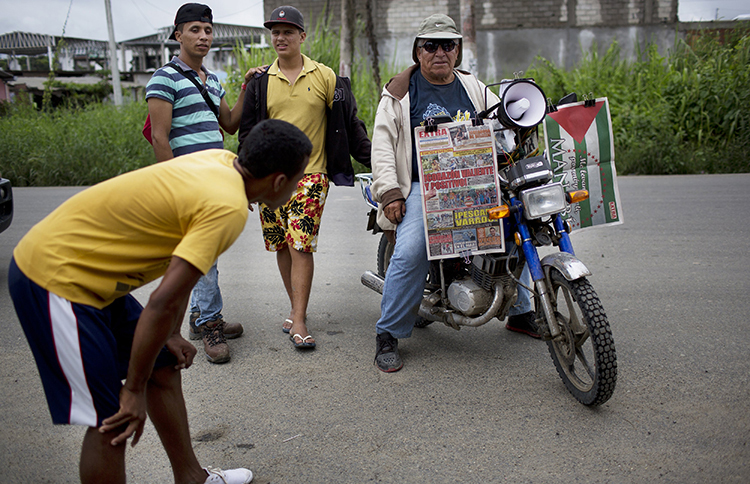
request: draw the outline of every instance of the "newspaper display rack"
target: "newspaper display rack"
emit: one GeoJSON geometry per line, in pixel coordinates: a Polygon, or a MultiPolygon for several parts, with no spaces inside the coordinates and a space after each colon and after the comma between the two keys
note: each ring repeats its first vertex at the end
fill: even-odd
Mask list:
{"type": "Polygon", "coordinates": [[[446,123],[435,126],[422,126],[415,128],[415,140],[419,158],[420,180],[423,197],[424,224],[426,235],[428,259],[434,260],[458,256],[467,257],[474,254],[506,251],[502,222],[488,219],[487,210],[498,205],[500,197],[494,140],[491,127],[483,125],[475,126],[470,121],[446,123]]]}

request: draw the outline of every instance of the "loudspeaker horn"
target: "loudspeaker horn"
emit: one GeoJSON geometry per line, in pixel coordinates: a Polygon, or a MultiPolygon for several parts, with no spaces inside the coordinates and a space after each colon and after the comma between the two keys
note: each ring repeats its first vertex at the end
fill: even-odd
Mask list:
{"type": "Polygon", "coordinates": [[[509,83],[504,89],[502,95],[502,102],[498,109],[498,118],[502,125],[508,128],[526,128],[534,126],[542,122],[546,113],[546,97],[541,88],[530,79],[518,79],[509,83]]]}

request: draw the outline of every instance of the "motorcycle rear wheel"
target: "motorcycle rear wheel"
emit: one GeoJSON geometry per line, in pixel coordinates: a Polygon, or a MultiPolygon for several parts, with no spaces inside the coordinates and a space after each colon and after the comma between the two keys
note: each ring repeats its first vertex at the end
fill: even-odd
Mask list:
{"type": "MultiPolygon", "coordinates": [[[[393,254],[394,246],[389,241],[384,233],[379,241],[377,259],[377,265],[378,275],[384,279],[387,270],[390,264],[390,260],[393,254]]],[[[424,320],[421,316],[417,316],[414,326],[417,328],[424,328],[433,323],[433,321],[424,320]]]]}
{"type": "Polygon", "coordinates": [[[388,267],[390,263],[391,256],[393,255],[394,246],[389,241],[385,234],[382,234],[379,242],[377,256],[377,270],[380,277],[384,278],[388,267]]]}
{"type": "MultiPolygon", "coordinates": [[[[589,281],[585,278],[569,281],[557,270],[552,269],[550,273],[552,300],[556,302],[554,312],[563,334],[554,340],[547,341],[549,351],[556,368],[566,387],[575,398],[584,405],[595,406],[605,403],[612,395],[616,386],[617,374],[616,351],[610,326],[600,300],[589,281]]],[[[545,313],[538,307],[539,314],[545,313]]]]}

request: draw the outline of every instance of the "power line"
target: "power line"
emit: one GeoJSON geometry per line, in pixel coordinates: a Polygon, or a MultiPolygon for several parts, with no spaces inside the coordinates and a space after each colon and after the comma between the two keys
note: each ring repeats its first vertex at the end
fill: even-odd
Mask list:
{"type": "Polygon", "coordinates": [[[263,3],[263,0],[262,0],[253,4],[246,8],[228,15],[222,15],[217,18],[221,19],[225,19],[245,12],[254,8],[263,3]]]}
{"type": "Polygon", "coordinates": [[[140,8],[136,3],[135,0],[131,0],[131,1],[136,8],[147,23],[151,28],[153,30],[157,30],[157,28],[152,25],[149,19],[140,8]]]}
{"type": "Polygon", "coordinates": [[[175,13],[170,11],[165,10],[160,6],[156,5],[152,3],[147,0],[143,0],[144,2],[145,3],[158,10],[171,15],[175,13]]]}
{"type": "Polygon", "coordinates": [[[73,0],[70,0],[70,2],[68,10],[65,21],[63,26],[62,33],[61,37],[64,37],[67,24],[70,17],[70,15],[72,7],[73,0]]]}

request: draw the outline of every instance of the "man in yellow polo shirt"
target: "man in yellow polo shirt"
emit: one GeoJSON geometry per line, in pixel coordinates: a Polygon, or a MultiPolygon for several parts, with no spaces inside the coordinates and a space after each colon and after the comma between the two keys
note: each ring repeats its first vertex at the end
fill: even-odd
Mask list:
{"type": "Polygon", "coordinates": [[[15,248],[8,273],[8,286],[16,311],[37,364],[54,424],[87,425],[81,452],[80,479],[82,483],[125,483],[125,441],[133,435],[133,446],[143,433],[146,415],[150,417],[168,455],[176,482],[247,484],[253,479],[248,469],[202,469],[192,449],[179,371],[190,366],[197,351],[179,332],[192,287],[221,254],[232,245],[244,228],[250,203],[259,202],[275,208],[285,203],[303,175],[313,145],[297,127],[279,120],[267,120],[252,129],[239,155],[218,148],[193,153],[115,177],[76,194],[31,229],[15,248]],[[163,276],[144,309],[129,292],[163,276]]]}
{"type": "Polygon", "coordinates": [[[279,270],[291,303],[290,315],[282,325],[282,330],[289,334],[293,345],[300,349],[313,349],[316,343],[306,327],[306,316],[314,270],[313,254],[316,250],[320,221],[329,187],[329,179],[326,170],[326,131],[327,125],[326,108],[332,108],[336,87],[336,75],[330,68],[309,58],[301,53],[301,46],[306,38],[303,16],[296,8],[289,6],[275,8],[265,25],[271,32],[272,44],[278,57],[266,72],[248,81],[248,91],[260,92],[255,101],[249,94],[245,99],[239,137],[242,141],[247,130],[258,119],[282,119],[300,128],[313,142],[313,151],[303,179],[287,204],[275,211],[267,207],[261,207],[260,213],[266,250],[276,253],[279,270]],[[257,102],[258,106],[248,104],[257,102]]]}

